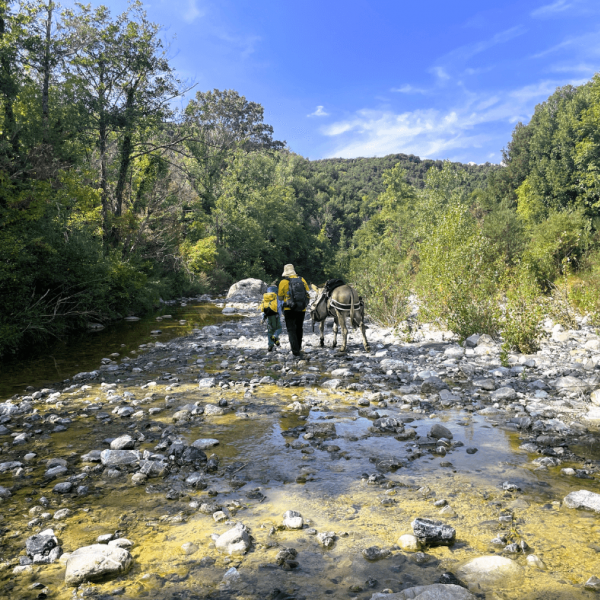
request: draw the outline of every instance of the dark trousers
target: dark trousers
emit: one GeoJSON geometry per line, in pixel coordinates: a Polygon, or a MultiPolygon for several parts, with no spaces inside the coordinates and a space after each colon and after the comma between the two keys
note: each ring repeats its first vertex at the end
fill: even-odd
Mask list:
{"type": "Polygon", "coordinates": [[[303,332],[303,324],[305,317],[305,311],[284,310],[284,315],[287,331],[293,355],[298,355],[302,346],[303,332]]]}

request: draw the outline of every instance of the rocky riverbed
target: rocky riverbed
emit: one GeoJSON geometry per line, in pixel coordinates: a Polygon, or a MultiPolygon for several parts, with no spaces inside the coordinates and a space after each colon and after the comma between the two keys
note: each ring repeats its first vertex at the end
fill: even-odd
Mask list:
{"type": "Polygon", "coordinates": [[[282,600],[308,598],[409,599],[592,598],[600,587],[600,515],[598,423],[600,419],[600,337],[584,321],[578,330],[564,331],[547,322],[547,340],[535,356],[509,355],[507,367],[500,363],[500,346],[486,336],[473,336],[462,347],[448,334],[423,328],[406,344],[390,330],[369,326],[370,354],[361,349],[359,332],[352,333],[347,354],[319,347],[317,334],[305,323],[305,358],[293,358],[283,337],[281,348],[267,354],[265,331],[252,303],[238,293],[224,309],[233,319],[166,342],[147,343],[129,355],[107,356],[95,370],[77,374],[52,389],[30,389],[0,404],[0,481],[2,549],[0,598],[222,598],[282,600]]]}

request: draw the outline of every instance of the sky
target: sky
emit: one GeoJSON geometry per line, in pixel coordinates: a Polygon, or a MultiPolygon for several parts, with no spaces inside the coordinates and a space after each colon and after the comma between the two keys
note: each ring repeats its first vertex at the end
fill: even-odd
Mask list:
{"type": "MultiPolygon", "coordinates": [[[[285,140],[291,150],[310,159],[368,157],[402,152],[428,158],[481,163],[499,163],[516,122],[528,122],[537,104],[545,100],[558,86],[582,84],[600,70],[600,0],[424,0],[152,0],[143,3],[151,20],[162,25],[164,38],[169,41],[168,56],[180,76],[200,90],[232,89],[265,107],[265,121],[274,127],[276,139],[285,140]]],[[[115,15],[127,8],[125,0],[104,0],[115,15]]]]}

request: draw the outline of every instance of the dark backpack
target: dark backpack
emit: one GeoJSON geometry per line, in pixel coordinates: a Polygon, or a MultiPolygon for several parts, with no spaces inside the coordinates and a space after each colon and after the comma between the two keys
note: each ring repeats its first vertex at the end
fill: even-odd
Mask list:
{"type": "Polygon", "coordinates": [[[291,309],[297,311],[302,311],[306,308],[308,301],[307,293],[302,278],[298,277],[289,279],[289,300],[288,304],[291,309]]]}

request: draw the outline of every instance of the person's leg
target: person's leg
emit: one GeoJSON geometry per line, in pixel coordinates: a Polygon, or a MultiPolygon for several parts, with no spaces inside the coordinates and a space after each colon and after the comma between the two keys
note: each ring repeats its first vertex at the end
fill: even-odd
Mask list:
{"type": "Polygon", "coordinates": [[[305,316],[305,312],[299,311],[301,312],[296,313],[297,315],[296,329],[298,342],[299,351],[302,347],[303,333],[303,329],[305,316]]]}
{"type": "Polygon", "coordinates": [[[284,311],[284,315],[289,339],[292,352],[296,356],[299,352],[300,348],[298,343],[297,334],[297,327],[296,325],[297,321],[295,311],[288,310],[284,311]]]}
{"type": "Polygon", "coordinates": [[[268,347],[269,351],[271,351],[274,344],[273,336],[274,332],[273,323],[273,318],[271,317],[267,317],[267,329],[268,347]]]}

